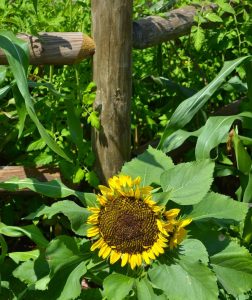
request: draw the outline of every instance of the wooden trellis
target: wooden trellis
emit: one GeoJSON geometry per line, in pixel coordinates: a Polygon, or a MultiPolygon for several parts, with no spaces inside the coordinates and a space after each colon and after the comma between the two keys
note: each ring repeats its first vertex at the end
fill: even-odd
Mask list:
{"type": "MultiPolygon", "coordinates": [[[[132,61],[131,56],[132,48],[141,49],[154,46],[167,41],[172,40],[189,33],[194,23],[194,18],[199,10],[215,10],[217,5],[210,5],[202,7],[196,6],[188,6],[168,12],[163,17],[151,16],[132,22],[132,1],[118,0],[92,0],[92,15],[93,39],[81,33],[73,32],[64,33],[60,32],[40,33],[37,37],[22,33],[18,37],[28,42],[30,51],[30,64],[39,65],[47,64],[60,65],[77,63],[84,59],[94,55],[94,80],[97,86],[97,93],[94,108],[100,113],[101,127],[100,131],[93,129],[92,142],[96,157],[96,169],[103,183],[120,170],[123,163],[130,158],[130,113],[131,91],[131,69],[132,61]]],[[[45,168],[31,170],[23,167],[13,167],[1,166],[0,171],[0,181],[4,181],[14,176],[22,178],[29,177],[45,180],[60,178],[60,174],[57,170],[52,172],[45,168]]],[[[7,60],[0,49],[0,64],[6,64],[7,60]]],[[[204,26],[217,25],[210,22],[204,26]]]]}

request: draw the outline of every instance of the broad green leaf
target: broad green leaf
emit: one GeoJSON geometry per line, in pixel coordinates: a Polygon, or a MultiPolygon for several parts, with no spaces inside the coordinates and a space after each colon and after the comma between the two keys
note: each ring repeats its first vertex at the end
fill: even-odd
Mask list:
{"type": "Polygon", "coordinates": [[[150,281],[145,277],[143,278],[138,279],[140,280],[135,280],[136,289],[137,295],[137,300],[165,300],[167,299],[165,295],[163,294],[155,294],[155,292],[152,286],[150,281]]]}
{"type": "Polygon", "coordinates": [[[38,249],[35,249],[35,250],[20,252],[12,252],[7,255],[14,261],[14,262],[18,264],[21,261],[34,260],[38,258],[40,253],[38,249]]]}
{"type": "Polygon", "coordinates": [[[86,235],[86,231],[88,227],[86,223],[87,219],[90,214],[90,212],[85,208],[81,207],[74,202],[69,200],[65,200],[63,201],[59,201],[53,204],[49,207],[44,205],[37,210],[36,212],[32,213],[26,217],[24,218],[27,219],[33,219],[38,218],[42,216],[46,216],[49,220],[50,219],[55,215],[61,213],[65,215],[69,220],[71,224],[71,227],[74,232],[79,235],[84,236],[86,235]]]}
{"type": "Polygon", "coordinates": [[[19,265],[13,272],[13,276],[17,278],[28,285],[34,285],[36,284],[38,280],[45,277],[49,272],[48,264],[45,260],[38,258],[40,259],[34,260],[28,260],[19,265]]]}
{"type": "Polygon", "coordinates": [[[50,276],[51,280],[48,286],[48,292],[44,294],[50,299],[59,299],[63,300],[74,299],[80,295],[81,289],[80,278],[87,272],[85,259],[89,257],[90,253],[81,253],[79,250],[75,240],[73,238],[66,236],[60,236],[51,241],[46,251],[46,257],[49,264],[50,270],[50,276]]]}
{"type": "Polygon", "coordinates": [[[87,272],[86,267],[86,262],[84,261],[77,265],[76,267],[70,274],[67,279],[62,291],[60,295],[57,299],[60,300],[64,300],[75,299],[75,297],[79,296],[81,292],[81,287],[80,280],[83,275],[87,272]]]}
{"type": "Polygon", "coordinates": [[[25,42],[15,37],[13,33],[6,31],[0,31],[0,46],[3,50],[7,58],[9,64],[11,68],[19,90],[25,102],[27,112],[32,120],[35,124],[41,136],[46,142],[49,147],[56,153],[60,156],[69,161],[71,160],[47,132],[37,117],[28,87],[27,75],[28,65],[28,59],[29,51],[27,42],[25,42]]]}
{"type": "Polygon", "coordinates": [[[216,300],[218,297],[218,289],[216,281],[216,278],[207,265],[208,257],[207,251],[201,242],[197,240],[187,240],[182,243],[179,250],[178,258],[175,258],[171,261],[160,264],[155,264],[148,272],[151,282],[158,288],[164,291],[168,298],[174,300],[182,300],[186,299],[191,300],[199,299],[204,300],[216,300]]]}
{"type": "Polygon", "coordinates": [[[153,148],[150,146],[144,153],[133,159],[129,162],[125,163],[122,169],[121,173],[128,175],[134,178],[140,176],[142,180],[140,185],[144,186],[149,185],[153,183],[160,184],[160,175],[166,170],[170,169],[173,165],[173,161],[162,152],[153,148]]]}
{"type": "Polygon", "coordinates": [[[236,242],[231,241],[228,246],[218,253],[210,257],[210,262],[213,269],[217,276],[218,280],[228,293],[236,297],[249,291],[252,289],[252,257],[246,248],[242,247],[235,243],[236,242]]]}
{"type": "Polygon", "coordinates": [[[202,159],[210,158],[210,154],[211,150],[218,146],[220,143],[227,142],[228,138],[228,134],[233,123],[236,119],[241,119],[242,115],[238,115],[236,116],[218,116],[209,118],[206,123],[203,127],[201,132],[198,138],[195,150],[195,155],[197,160],[202,159]]]}
{"type": "Polygon", "coordinates": [[[177,165],[165,172],[161,176],[161,186],[164,192],[170,192],[170,199],[177,203],[181,205],[188,205],[195,204],[201,201],[206,194],[210,188],[213,178],[214,163],[209,160],[205,160],[196,162],[182,163],[177,165]]]}
{"type": "Polygon", "coordinates": [[[120,274],[112,274],[105,278],[103,286],[104,290],[104,296],[106,296],[108,300],[123,300],[129,293],[132,289],[134,282],[134,278],[130,277],[120,274]]]}
{"type": "MultiPolygon", "coordinates": [[[[177,107],[165,129],[160,141],[158,148],[163,150],[164,143],[169,136],[171,134],[175,131],[182,128],[191,121],[191,120],[195,115],[204,105],[211,97],[215,92],[223,83],[228,75],[238,66],[245,61],[252,58],[249,56],[245,56],[247,57],[242,57],[232,61],[225,62],[223,67],[217,76],[205,87],[191,97],[185,100],[177,107]]],[[[166,145],[167,148],[167,142],[166,145]]]]}
{"type": "Polygon", "coordinates": [[[14,226],[10,226],[3,224],[5,223],[0,223],[0,234],[11,237],[20,237],[25,235],[26,236],[36,243],[39,247],[43,247],[43,248],[47,246],[48,242],[43,235],[39,229],[34,225],[21,226],[21,227],[14,226]]]}
{"type": "Polygon", "coordinates": [[[193,221],[207,221],[210,219],[218,219],[218,223],[219,222],[226,224],[233,224],[236,222],[240,222],[244,220],[248,211],[248,205],[243,203],[238,202],[227,196],[211,192],[206,195],[201,202],[198,203],[193,206],[190,214],[186,216],[193,219],[193,221]]]}
{"type": "Polygon", "coordinates": [[[8,180],[4,182],[0,182],[0,188],[10,191],[16,191],[22,189],[27,188],[33,191],[49,197],[56,198],[64,198],[73,195],[77,197],[84,205],[91,206],[95,206],[97,205],[95,201],[96,197],[94,194],[88,193],[84,193],[77,191],[71,189],[64,185],[61,181],[57,180],[53,180],[48,182],[41,182],[37,180],[32,178],[28,178],[22,179],[13,178],[8,180]]]}

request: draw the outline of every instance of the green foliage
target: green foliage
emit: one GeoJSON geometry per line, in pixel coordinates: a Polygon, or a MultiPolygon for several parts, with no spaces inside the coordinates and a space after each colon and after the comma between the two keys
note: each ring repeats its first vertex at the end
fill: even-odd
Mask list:
{"type": "MultiPolygon", "coordinates": [[[[100,183],[93,167],[95,157],[91,150],[90,127],[100,128],[99,115],[92,107],[95,97],[95,85],[91,80],[91,62],[86,61],[74,66],[28,66],[27,45],[12,34],[22,32],[36,34],[41,31],[90,31],[90,0],[66,1],[0,1],[1,23],[0,46],[7,55],[9,67],[0,66],[1,131],[0,136],[1,164],[21,164],[27,166],[55,166],[60,168],[64,181],[41,182],[32,178],[22,179],[12,178],[0,184],[0,188],[13,192],[26,188],[36,193],[35,197],[29,196],[25,199],[12,194],[2,198],[0,204],[0,299],[130,299],[134,300],[227,299],[250,299],[252,288],[252,214],[250,206],[252,199],[252,154],[251,107],[252,100],[251,55],[251,14],[252,4],[248,1],[235,1],[219,0],[213,2],[219,6],[215,11],[199,10],[189,35],[145,50],[133,50],[132,136],[134,153],[142,153],[123,165],[121,173],[142,178],[142,186],[153,185],[152,198],[165,209],[181,208],[182,218],[192,218],[187,237],[176,249],[169,249],[149,266],[145,265],[133,271],[120,267],[119,263],[111,265],[90,251],[91,242],[86,238],[88,206],[97,206],[96,195],[89,192],[100,183]],[[239,99],[239,112],[212,116],[212,112],[239,99]],[[150,147],[143,152],[141,147],[160,138],[158,150],[150,147]],[[208,21],[216,23],[210,30],[205,28],[208,21]],[[88,192],[83,192],[71,184],[77,184],[88,192]]],[[[135,0],[134,5],[134,15],[136,19],[152,14],[163,14],[168,10],[192,1],[135,0]]]]}

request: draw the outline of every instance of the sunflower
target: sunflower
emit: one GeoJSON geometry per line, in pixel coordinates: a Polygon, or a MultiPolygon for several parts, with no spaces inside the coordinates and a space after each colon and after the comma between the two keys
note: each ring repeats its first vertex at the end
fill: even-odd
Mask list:
{"type": "Polygon", "coordinates": [[[177,220],[180,209],[173,209],[166,211],[152,200],[152,187],[148,186],[144,187],[140,187],[141,178],[132,179],[130,176],[122,175],[112,177],[108,181],[109,187],[100,185],[99,188],[102,193],[96,196],[99,203],[99,207],[89,207],[91,214],[88,218],[87,223],[91,225],[87,232],[87,236],[96,240],[91,247],[91,251],[99,249],[98,255],[104,259],[108,258],[112,265],[120,259],[122,268],[128,263],[132,269],[143,264],[148,264],[162,253],[166,247],[172,249],[178,245],[184,238],[186,234],[184,227],[190,223],[192,219],[177,220]]]}

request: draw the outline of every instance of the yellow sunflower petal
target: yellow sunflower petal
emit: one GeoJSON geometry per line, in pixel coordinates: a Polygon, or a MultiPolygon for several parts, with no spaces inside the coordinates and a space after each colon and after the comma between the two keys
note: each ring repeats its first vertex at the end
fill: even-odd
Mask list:
{"type": "Polygon", "coordinates": [[[141,254],[137,253],[136,256],[136,262],[137,266],[141,266],[142,264],[142,258],[141,254]]]}
{"type": "Polygon", "coordinates": [[[146,264],[150,264],[150,259],[146,251],[145,250],[142,254],[142,257],[146,263],[146,264]]]}
{"type": "Polygon", "coordinates": [[[121,263],[121,267],[124,267],[127,263],[129,259],[129,254],[127,253],[123,253],[121,257],[122,261],[121,263]]]}
{"type": "Polygon", "coordinates": [[[192,219],[188,218],[189,219],[180,220],[179,223],[179,227],[184,227],[188,225],[192,222],[192,219]]]}
{"type": "Polygon", "coordinates": [[[180,209],[171,209],[169,210],[164,213],[167,219],[176,218],[178,215],[180,211],[180,209]]]}
{"type": "Polygon", "coordinates": [[[141,190],[137,187],[135,191],[135,195],[134,195],[136,199],[139,199],[141,195],[140,191],[141,190]]]}
{"type": "Polygon", "coordinates": [[[137,255],[133,254],[131,256],[130,254],[129,260],[131,268],[132,269],[134,269],[136,267],[137,263],[137,255]]]}
{"type": "Polygon", "coordinates": [[[97,198],[99,202],[102,206],[105,206],[107,202],[107,198],[105,196],[99,195],[97,198]]]}
{"type": "Polygon", "coordinates": [[[133,181],[134,185],[139,185],[141,181],[141,177],[140,176],[136,177],[133,181]]]}
{"type": "Polygon", "coordinates": [[[154,260],[156,257],[153,251],[151,250],[153,249],[149,249],[147,252],[147,253],[149,257],[150,258],[154,260]]]}
{"type": "Polygon", "coordinates": [[[109,188],[105,186],[101,185],[98,186],[101,192],[104,196],[113,194],[112,190],[109,188]]]}
{"type": "Polygon", "coordinates": [[[100,258],[102,256],[105,251],[106,251],[109,246],[106,244],[104,244],[100,249],[98,255],[100,258]]]}
{"type": "Polygon", "coordinates": [[[93,251],[98,248],[101,248],[103,246],[104,242],[103,238],[101,238],[95,242],[91,247],[90,250],[93,251]]]}
{"type": "Polygon", "coordinates": [[[99,229],[96,225],[95,227],[89,228],[87,231],[87,237],[93,237],[97,235],[98,233],[99,235],[99,229]]]}
{"type": "Polygon", "coordinates": [[[104,259],[108,257],[112,249],[108,246],[104,252],[103,251],[102,258],[104,259]]]}
{"type": "Polygon", "coordinates": [[[120,258],[121,257],[121,253],[116,252],[118,251],[112,250],[110,256],[110,263],[113,264],[117,262],[120,258]]]}

